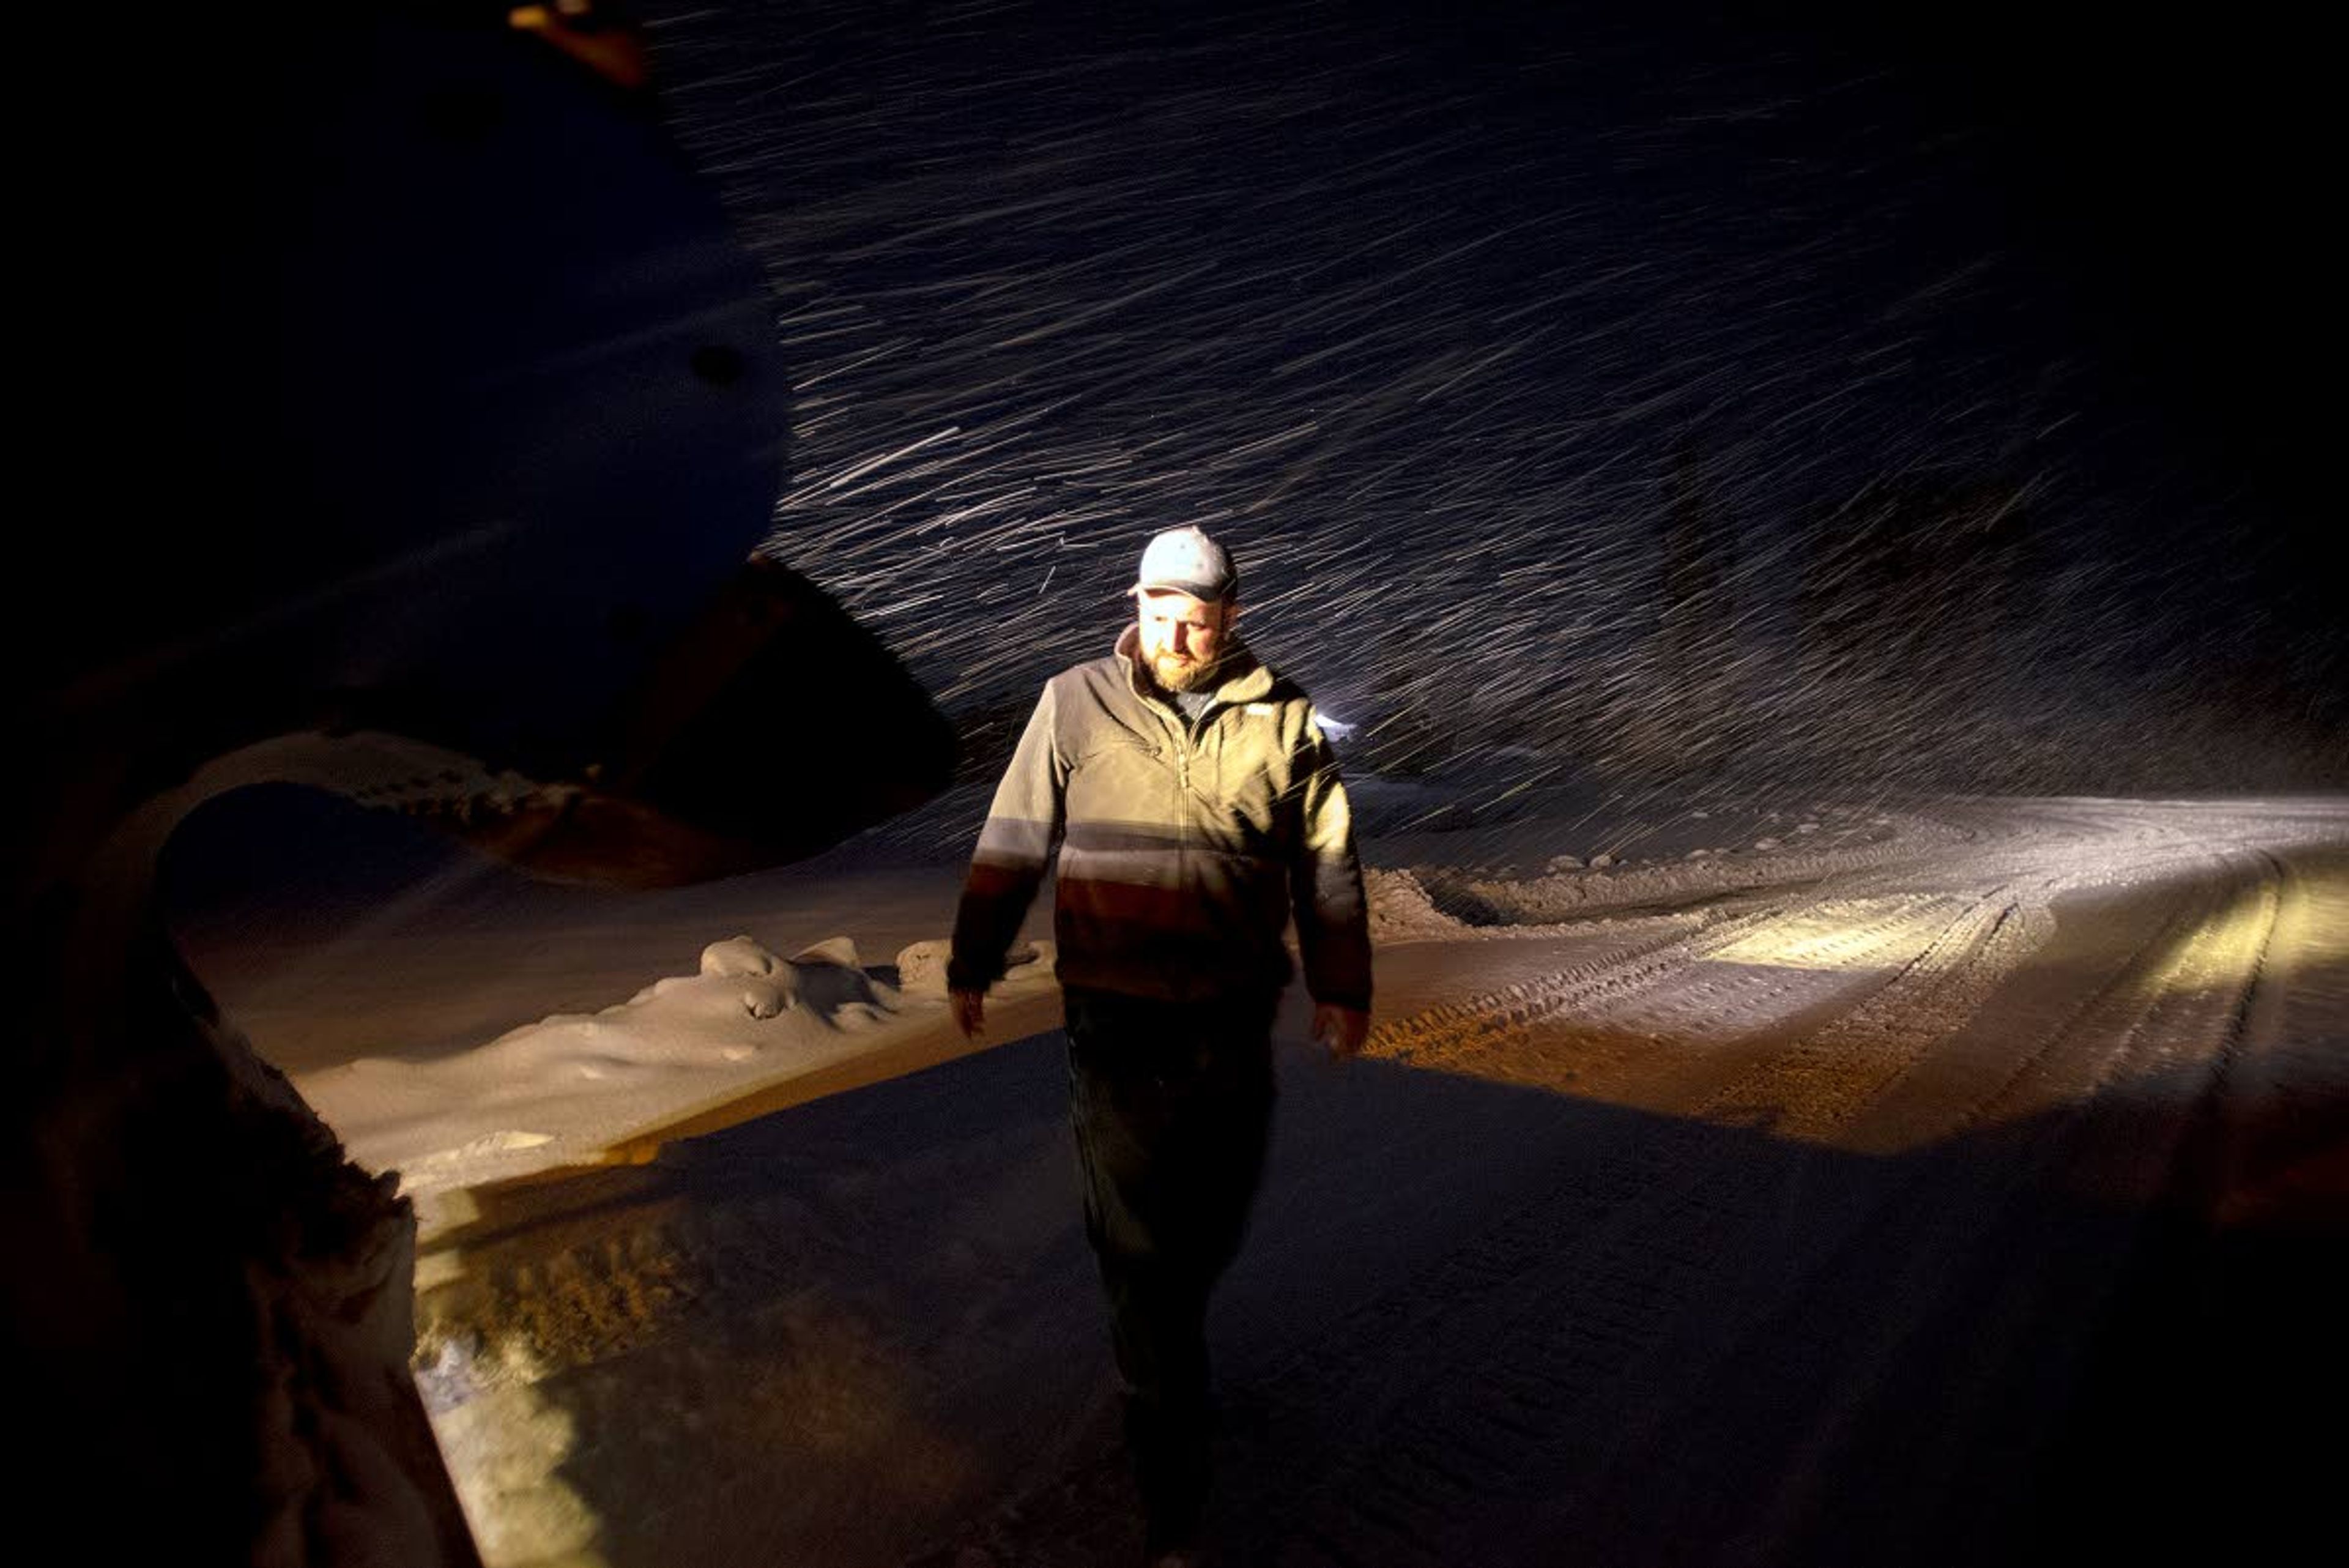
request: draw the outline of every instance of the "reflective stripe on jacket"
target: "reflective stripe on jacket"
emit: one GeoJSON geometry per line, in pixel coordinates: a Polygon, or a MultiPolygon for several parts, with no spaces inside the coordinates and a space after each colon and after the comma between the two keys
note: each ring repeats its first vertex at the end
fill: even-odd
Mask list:
{"type": "Polygon", "coordinates": [[[993,981],[1057,847],[1055,923],[1059,978],[1067,985],[1185,1001],[1280,987],[1293,971],[1281,934],[1294,914],[1308,989],[1316,1001],[1367,1010],[1371,989],[1365,899],[1345,791],[1306,693],[1239,647],[1208,709],[1194,722],[1148,683],[1136,662],[1138,631],[1129,626],[1112,656],[1067,670],[1048,683],[996,794],[970,867],[955,929],[948,983],[975,991],[993,981]]]}

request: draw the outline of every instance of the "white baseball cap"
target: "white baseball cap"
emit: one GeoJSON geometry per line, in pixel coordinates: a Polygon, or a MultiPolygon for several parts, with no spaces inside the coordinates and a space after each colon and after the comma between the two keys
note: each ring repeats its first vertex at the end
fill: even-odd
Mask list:
{"type": "Polygon", "coordinates": [[[1142,557],[1137,581],[1130,594],[1161,591],[1178,592],[1206,601],[1220,601],[1236,597],[1238,576],[1226,551],[1197,526],[1190,525],[1161,532],[1152,538],[1142,557]]]}

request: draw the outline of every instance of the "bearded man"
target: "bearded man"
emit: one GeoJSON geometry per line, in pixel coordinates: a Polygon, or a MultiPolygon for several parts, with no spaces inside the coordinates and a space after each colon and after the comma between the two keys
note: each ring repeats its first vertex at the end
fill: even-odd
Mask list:
{"type": "Polygon", "coordinates": [[[1195,526],[1153,537],[1131,593],[1138,612],[1110,656],[1066,670],[1048,683],[992,803],[961,897],[947,980],[956,1018],[967,1036],[983,1027],[984,1002],[1048,867],[1058,867],[1054,929],[1070,1053],[1072,1120],[1083,1183],[1086,1225],[1108,1300],[1116,1364],[1125,1390],[1125,1432],[1146,1514],[1146,1551],[1157,1563],[1192,1562],[1210,1477],[1206,1300],[1237,1250],[1262,1170],[1275,1088],[1269,1039],[1279,996],[1295,970],[1283,939],[1292,917],[1319,1042],[1338,1058],[1358,1054],[1368,1033],[1371,966],[1361,877],[1338,763],[1305,692],[1256,657],[1237,635],[1238,576],[1226,550],[1195,526]]]}

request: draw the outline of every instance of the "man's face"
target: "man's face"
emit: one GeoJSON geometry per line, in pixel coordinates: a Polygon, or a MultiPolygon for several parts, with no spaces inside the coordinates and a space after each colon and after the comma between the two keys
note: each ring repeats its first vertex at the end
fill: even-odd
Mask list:
{"type": "Polygon", "coordinates": [[[1140,650],[1152,675],[1163,689],[1173,693],[1200,690],[1211,684],[1228,647],[1229,629],[1237,607],[1230,602],[1204,601],[1178,592],[1145,592],[1137,596],[1140,650]]]}

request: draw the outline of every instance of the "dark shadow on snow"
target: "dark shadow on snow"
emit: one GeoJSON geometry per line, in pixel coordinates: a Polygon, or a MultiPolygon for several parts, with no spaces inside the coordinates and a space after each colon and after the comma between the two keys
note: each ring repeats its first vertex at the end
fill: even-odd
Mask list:
{"type": "MultiPolygon", "coordinates": [[[[2342,1231],[2341,1195],[2318,1178],[2342,1147],[2349,1104],[2296,1105],[2254,1126],[2223,1118],[2207,1072],[2130,1083],[2081,1106],[1884,1158],[1372,1059],[1337,1069],[1287,1046],[1274,1157],[1249,1241],[1211,1314],[1223,1413],[1216,1524],[1232,1562],[2004,1564],[2204,1554],[2252,1562],[2314,1513],[2320,1450],[2291,1434],[2324,1428],[2338,1301],[2317,1287],[2342,1231]],[[2151,1158],[2159,1190],[2116,1197],[2114,1182],[2151,1158]]],[[[460,1323],[553,1242],[582,1269],[641,1221],[681,1238],[688,1302],[621,1353],[590,1355],[538,1385],[577,1428],[562,1477],[602,1519],[598,1548],[617,1568],[690,1562],[885,1563],[975,1546],[1020,1564],[1128,1561],[1137,1540],[1109,1410],[1106,1331],[1080,1227],[1057,1032],[667,1147],[654,1163],[482,1190],[481,1219],[460,1236],[471,1282],[425,1299],[426,1319],[460,1323]],[[854,1428],[804,1405],[751,1422],[773,1445],[677,1478],[676,1507],[629,1517],[676,1445],[661,1420],[663,1368],[717,1355],[743,1357],[742,1400],[853,1397],[854,1428]]]]}

